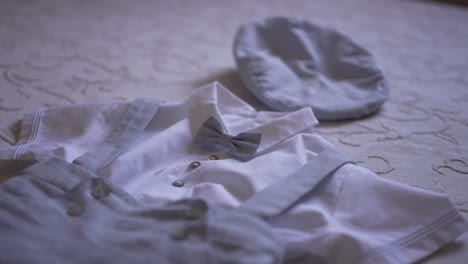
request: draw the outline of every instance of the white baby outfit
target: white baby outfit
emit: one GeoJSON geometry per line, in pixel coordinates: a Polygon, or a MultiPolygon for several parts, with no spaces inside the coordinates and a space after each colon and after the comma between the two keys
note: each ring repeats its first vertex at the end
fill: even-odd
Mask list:
{"type": "MultiPolygon", "coordinates": [[[[97,174],[122,189],[140,202],[158,206],[184,199],[202,199],[215,207],[236,208],[261,191],[291,174],[325,150],[333,147],[311,129],[317,122],[310,108],[303,108],[294,112],[277,112],[257,111],[216,82],[194,91],[186,101],[179,103],[162,103],[154,116],[138,138],[131,142],[120,155],[98,170],[97,174]],[[223,151],[215,151],[192,143],[202,124],[211,117],[219,121],[227,134],[236,136],[241,133],[261,133],[261,141],[254,155],[244,160],[223,151]]],[[[445,196],[382,179],[367,169],[351,164],[346,164],[324,180],[285,211],[268,220],[278,238],[285,243],[289,249],[301,249],[320,256],[328,263],[410,263],[425,257],[451,241],[467,229],[467,224],[451,203],[445,196]]],[[[0,160],[45,160],[52,157],[58,157],[70,163],[82,155],[103,145],[119,124],[132,103],[128,101],[63,106],[38,111],[23,118],[19,138],[15,145],[0,149],[0,160]]]]}

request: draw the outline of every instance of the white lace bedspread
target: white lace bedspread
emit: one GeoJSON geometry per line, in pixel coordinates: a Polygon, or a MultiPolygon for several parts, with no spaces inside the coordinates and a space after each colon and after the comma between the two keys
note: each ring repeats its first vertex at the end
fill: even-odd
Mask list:
{"type": "MultiPolygon", "coordinates": [[[[0,125],[5,126],[36,108],[99,100],[130,98],[146,96],[178,101],[187,97],[190,90],[217,79],[251,104],[257,103],[246,91],[236,73],[231,51],[233,36],[240,25],[252,20],[274,15],[297,15],[334,28],[350,36],[374,53],[386,71],[391,90],[391,98],[379,114],[366,119],[348,122],[320,124],[317,131],[355,158],[361,165],[369,168],[382,177],[425,189],[446,193],[461,212],[468,217],[468,9],[426,0],[372,0],[340,1],[336,0],[252,1],[124,1],[50,1],[0,0],[0,125]]],[[[468,252],[468,235],[464,234],[460,240],[422,263],[466,263],[468,252]]]]}

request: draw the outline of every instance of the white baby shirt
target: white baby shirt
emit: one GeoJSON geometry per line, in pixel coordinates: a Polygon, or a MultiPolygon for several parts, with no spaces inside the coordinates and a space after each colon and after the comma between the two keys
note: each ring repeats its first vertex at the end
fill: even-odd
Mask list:
{"type": "MultiPolygon", "coordinates": [[[[100,175],[108,178],[115,184],[142,201],[157,204],[188,198],[201,198],[215,205],[234,208],[254,194],[291,173],[332,145],[310,130],[317,122],[310,108],[305,108],[292,112],[279,112],[257,111],[216,82],[194,91],[186,101],[179,103],[163,103],[150,123],[143,132],[124,153],[100,171],[100,175]],[[261,143],[254,156],[245,161],[237,159],[224,152],[214,152],[196,145],[192,141],[200,127],[211,115],[220,121],[226,133],[232,135],[247,132],[257,132],[262,134],[261,143]]],[[[291,247],[304,249],[322,256],[329,263],[411,263],[426,256],[452,240],[468,228],[465,221],[445,196],[414,188],[382,179],[366,169],[352,164],[344,166],[288,210],[270,221],[279,237],[291,247]]],[[[19,138],[15,145],[0,149],[0,159],[34,159],[41,160],[54,156],[63,158],[70,162],[79,156],[101,145],[117,126],[131,102],[121,101],[65,106],[38,111],[23,118],[19,138]]]]}

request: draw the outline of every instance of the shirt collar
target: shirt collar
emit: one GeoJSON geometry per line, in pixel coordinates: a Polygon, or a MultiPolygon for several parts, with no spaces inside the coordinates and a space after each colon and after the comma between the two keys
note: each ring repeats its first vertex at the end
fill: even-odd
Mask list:
{"type": "Polygon", "coordinates": [[[188,113],[192,137],[193,138],[202,124],[206,121],[209,116],[213,116],[220,121],[227,134],[234,135],[244,132],[257,132],[262,133],[262,139],[259,147],[257,153],[262,151],[298,133],[316,125],[318,122],[309,106],[293,112],[285,112],[257,111],[251,106],[239,98],[218,82],[214,82],[193,91],[191,96],[188,100],[188,113]]]}

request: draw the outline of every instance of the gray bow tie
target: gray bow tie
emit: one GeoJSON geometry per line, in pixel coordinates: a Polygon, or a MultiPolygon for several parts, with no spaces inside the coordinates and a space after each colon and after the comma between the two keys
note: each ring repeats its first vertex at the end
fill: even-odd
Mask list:
{"type": "Polygon", "coordinates": [[[214,117],[210,116],[201,126],[193,140],[193,144],[200,145],[210,148],[221,147],[232,156],[245,161],[251,157],[256,151],[260,144],[262,133],[241,133],[235,136],[232,136],[224,133],[221,123],[214,117]]]}

